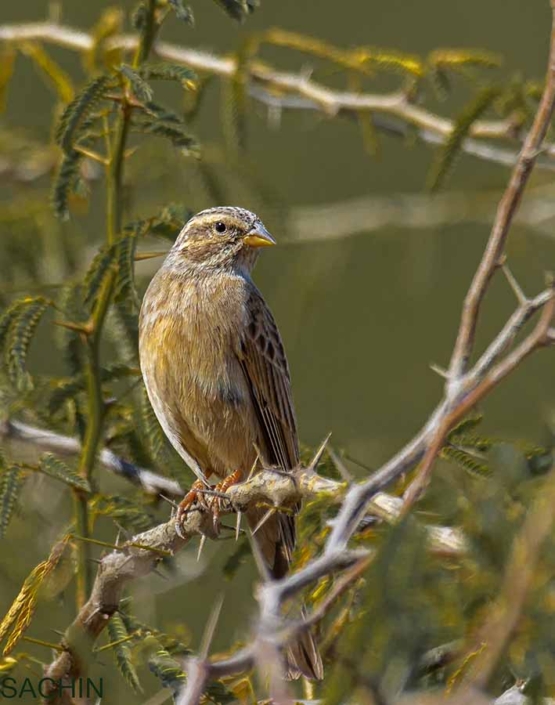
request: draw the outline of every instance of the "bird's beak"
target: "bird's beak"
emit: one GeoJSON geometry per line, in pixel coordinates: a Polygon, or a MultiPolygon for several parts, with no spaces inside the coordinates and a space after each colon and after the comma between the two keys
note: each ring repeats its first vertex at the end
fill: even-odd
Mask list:
{"type": "Polygon", "coordinates": [[[244,243],[248,246],[257,248],[276,245],[276,242],[262,224],[257,224],[244,238],[244,243]]]}

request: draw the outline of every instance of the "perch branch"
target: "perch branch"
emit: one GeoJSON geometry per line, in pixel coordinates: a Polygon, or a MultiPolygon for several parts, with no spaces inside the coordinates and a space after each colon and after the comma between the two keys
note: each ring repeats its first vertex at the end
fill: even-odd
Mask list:
{"type": "MultiPolygon", "coordinates": [[[[181,529],[183,537],[176,534],[174,519],[131,538],[117,550],[111,552],[101,559],[91,596],[67,631],[62,642],[63,651],[48,668],[47,675],[55,680],[83,675],[87,667],[87,658],[93,643],[117,609],[124,588],[127,583],[151,573],[162,560],[162,552],[175,553],[185,546],[190,538],[199,535],[216,538],[212,514],[196,510],[188,513],[181,529]]],[[[249,506],[262,503],[285,507],[320,496],[325,492],[334,498],[344,493],[344,484],[320,476],[311,469],[301,469],[291,475],[271,470],[262,471],[247,481],[228,489],[229,504],[221,509],[222,514],[244,510],[249,506]]],[[[330,572],[358,565],[360,560],[367,560],[367,553],[362,551],[343,552],[314,561],[309,570],[299,577],[291,574],[289,582],[281,587],[280,599],[286,599],[295,595],[304,587],[330,572]]],[[[464,540],[456,530],[440,527],[430,527],[430,548],[454,555],[460,554],[464,549],[464,540]]],[[[381,516],[393,518],[400,512],[402,499],[377,495],[374,506],[381,516]]],[[[236,655],[226,663],[210,665],[208,675],[212,677],[225,671],[230,673],[246,663],[245,659],[252,659],[253,653],[251,648],[240,657],[236,655]]],[[[285,643],[296,630],[307,628],[299,624],[284,629],[277,639],[279,643],[285,643]]],[[[322,617],[321,609],[308,619],[314,621],[322,617]]],[[[54,692],[49,702],[63,704],[64,700],[57,700],[54,692]]],[[[341,590],[344,584],[341,580],[336,590],[341,590]]]]}

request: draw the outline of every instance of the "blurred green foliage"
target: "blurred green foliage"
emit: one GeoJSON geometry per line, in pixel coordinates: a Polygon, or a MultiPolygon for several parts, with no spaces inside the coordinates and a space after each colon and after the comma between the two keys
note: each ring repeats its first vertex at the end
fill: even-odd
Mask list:
{"type": "MultiPolygon", "coordinates": [[[[13,41],[0,47],[0,103],[5,106],[19,53],[29,58],[56,94],[52,144],[39,144],[7,122],[0,125],[0,146],[11,179],[32,184],[24,197],[1,201],[0,225],[10,236],[0,240],[3,258],[11,261],[0,288],[0,422],[16,417],[80,439],[82,449],[76,464],[49,453],[32,462],[0,454],[0,536],[4,538],[14,511],[26,512],[21,492],[35,474],[44,474],[66,485],[76,501],[72,530],[83,539],[92,537],[101,518],[109,518],[124,531],[140,532],[157,524],[157,500],[136,489],[125,496],[98,491],[96,472],[97,454],[105,445],[135,463],[172,475],[185,487],[192,477],[172,450],[149,405],[140,375],[137,348],[138,295],[135,284],[135,261],[148,256],[144,242],[171,243],[191,213],[189,203],[167,203],[147,217],[133,208],[130,183],[154,170],[160,151],[148,151],[152,136],[169,142],[168,159],[188,160],[215,205],[221,200],[221,174],[215,174],[213,153],[196,137],[196,119],[206,84],[216,77],[181,64],[152,58],[152,48],[163,22],[180,20],[189,31],[194,13],[179,0],[142,0],[129,19],[140,40],[131,56],[108,41],[124,29],[125,11],[116,7],[106,11],[91,30],[94,45],[83,54],[83,78],[77,86],[45,45],[37,41],[13,41]],[[85,237],[70,216],[98,206],[100,182],[105,183],[106,234],[82,276],[78,255],[85,237]],[[58,372],[36,374],[28,360],[33,340],[59,349],[58,372]],[[157,101],[159,82],[172,82],[181,93],[176,105],[168,107],[157,101]],[[39,286],[45,258],[60,279],[49,286],[39,286]],[[28,294],[18,291],[22,281],[28,284],[28,294]]],[[[443,464],[420,511],[391,527],[371,520],[361,528],[356,540],[374,551],[370,567],[334,606],[319,627],[328,678],[314,693],[334,705],[363,693],[368,702],[388,702],[403,691],[440,687],[450,691],[481,652],[474,635],[503,584],[504,570],[532,497],[539,493],[552,460],[550,449],[480,435],[479,417],[472,417],[451,431],[442,450],[443,464]],[[443,523],[462,528],[469,548],[464,556],[446,558],[429,552],[425,523],[443,523]]],[[[391,78],[408,106],[439,100],[463,88],[471,96],[455,118],[453,131],[437,153],[427,182],[435,190],[443,184],[478,118],[494,115],[516,137],[529,124],[538,100],[539,85],[518,77],[506,84],[491,77],[500,60],[486,51],[441,49],[424,58],[392,50],[364,47],[341,49],[313,37],[275,29],[248,36],[235,51],[233,72],[221,77],[221,117],[226,141],[225,160],[246,180],[257,181],[247,144],[252,67],[268,72],[267,97],[286,99],[281,88],[272,86],[271,70],[260,55],[266,44],[315,57],[340,74],[351,91],[360,92],[377,76],[391,78]]],[[[553,571],[555,544],[546,542],[525,613],[490,686],[497,694],[517,681],[529,681],[537,693],[554,693],[553,571]]],[[[191,649],[176,636],[141,622],[124,606],[110,620],[103,650],[111,651],[130,690],[141,693],[141,668],[145,667],[176,695],[186,678],[181,660],[191,649]]],[[[56,578],[59,592],[69,579],[76,579],[78,607],[91,589],[88,542],[63,539],[30,574],[0,630],[9,643],[0,667],[0,679],[34,658],[22,651],[9,656],[30,623],[42,585],[56,578]],[[58,574],[65,550],[72,555],[58,574]]],[[[321,551],[336,509],[327,497],[307,504],[300,517],[297,565],[305,565],[321,551]]],[[[219,703],[253,699],[253,684],[240,679],[211,684],[205,699],[219,703]]],[[[372,112],[360,110],[355,114],[368,152],[375,153],[380,140],[372,112]]],[[[249,554],[248,542],[241,540],[223,567],[223,576],[232,581],[249,554]]],[[[232,20],[244,21],[257,5],[247,0],[216,0],[232,20]]],[[[314,606],[332,592],[336,579],[330,576],[306,595],[307,605],[314,606]]],[[[337,467],[329,458],[320,465],[319,472],[338,478],[337,467]]],[[[407,139],[419,123],[408,121],[407,139]]]]}

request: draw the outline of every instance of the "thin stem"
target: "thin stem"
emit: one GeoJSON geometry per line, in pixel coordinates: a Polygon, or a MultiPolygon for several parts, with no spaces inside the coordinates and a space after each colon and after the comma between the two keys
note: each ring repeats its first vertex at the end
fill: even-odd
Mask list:
{"type": "MultiPolygon", "coordinates": [[[[93,485],[92,476],[96,458],[101,448],[104,417],[104,406],[100,373],[100,346],[105,320],[112,298],[116,273],[114,269],[106,276],[93,312],[91,324],[91,334],[85,337],[86,357],[86,367],[85,372],[87,387],[88,411],[87,425],[78,468],[80,475],[93,485]]],[[[107,217],[106,240],[108,245],[113,245],[122,230],[123,207],[122,188],[126,143],[129,129],[130,107],[126,99],[124,91],[113,139],[107,135],[108,156],[107,173],[107,217]]],[[[93,580],[88,501],[88,496],[80,490],[74,489],[74,497],[76,530],[84,539],[77,544],[78,563],[76,597],[78,609],[83,607],[92,588],[93,580]]],[[[150,0],[145,29],[137,50],[135,65],[139,65],[147,57],[155,35],[155,1],[150,0]]]]}

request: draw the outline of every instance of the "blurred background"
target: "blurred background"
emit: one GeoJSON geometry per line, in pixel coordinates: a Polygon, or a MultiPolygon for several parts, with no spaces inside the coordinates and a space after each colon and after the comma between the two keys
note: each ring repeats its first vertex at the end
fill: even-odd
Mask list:
{"type": "MultiPolygon", "coordinates": [[[[263,104],[249,102],[246,154],[238,159],[229,158],[217,79],[206,84],[206,95],[193,124],[211,165],[209,174],[192,160],[183,160],[165,144],[152,141],[128,161],[127,221],[151,213],[169,201],[184,202],[193,212],[219,203],[240,205],[258,212],[280,245],[262,256],[254,276],[277,318],[289,357],[301,437],[305,444],[316,446],[331,430],[333,446],[373,470],[406,442],[425,420],[441,394],[442,380],[429,369],[430,362],[447,365],[463,298],[487,238],[496,205],[510,171],[505,167],[462,154],[446,186],[437,194],[426,192],[426,178],[436,148],[413,138],[380,133],[378,154],[365,151],[358,123],[350,118],[330,118],[317,111],[285,110],[278,122],[263,104]]],[[[195,28],[169,21],[163,29],[163,39],[224,54],[234,52],[250,33],[273,26],[314,36],[339,46],[370,45],[424,56],[441,47],[479,48],[502,55],[504,64],[494,74],[506,80],[517,74],[541,81],[544,74],[550,18],[548,3],[505,0],[406,3],[401,0],[353,0],[340,6],[332,2],[265,1],[242,27],[230,21],[213,2],[194,0],[195,28]]],[[[70,222],[59,224],[47,210],[50,177],[14,180],[5,171],[0,178],[0,295],[4,303],[17,294],[45,291],[76,272],[84,272],[104,234],[104,186],[92,184],[90,203],[75,206],[70,222]],[[13,216],[23,203],[29,214],[25,221],[13,216]]],[[[166,581],[154,576],[135,586],[137,611],[147,620],[177,628],[196,647],[213,600],[224,590],[227,605],[215,643],[222,650],[243,637],[255,604],[251,592],[252,568],[245,566],[233,581],[221,582],[221,567],[230,550],[226,542],[208,547],[199,563],[195,546],[178,558],[179,569],[166,581]]],[[[492,435],[545,443],[554,409],[555,368],[551,353],[540,353],[525,363],[486,403],[484,429],[492,435]]],[[[70,501],[46,478],[37,478],[24,519],[16,518],[3,544],[0,565],[0,614],[6,610],[26,574],[48,551],[54,537],[48,519],[53,510],[70,516],[70,501]]],[[[510,267],[528,294],[539,291],[555,257],[551,170],[537,170],[527,194],[523,219],[512,231],[508,249],[510,267]]],[[[18,155],[17,139],[48,143],[55,100],[29,60],[19,57],[0,126],[12,132],[0,145],[0,160],[25,160],[24,146],[18,155]]],[[[502,279],[493,284],[484,312],[479,340],[490,340],[514,305],[513,296],[502,279]]],[[[74,603],[61,593],[47,610],[40,607],[32,632],[44,635],[70,621],[74,603]]],[[[40,0],[0,3],[0,24],[40,20],[47,15],[47,3],[40,0]]],[[[77,28],[90,28],[109,3],[65,1],[62,22],[77,28]]],[[[262,57],[284,70],[311,70],[318,62],[309,56],[274,47],[265,49],[262,57]]],[[[33,347],[29,366],[50,373],[59,369],[59,352],[38,340],[33,347]]],[[[105,703],[135,702],[105,659],[105,703]]],[[[427,104],[440,114],[455,115],[471,94],[461,81],[451,98],[427,104]]],[[[78,55],[53,47],[51,53],[78,83],[82,74],[78,55]]],[[[138,265],[138,284],[141,294],[159,259],[138,265]]],[[[161,85],[155,95],[179,108],[180,91],[161,85]]],[[[332,86],[343,85],[330,66],[320,69],[317,79],[332,86]]],[[[125,493],[126,485],[101,471],[101,483],[125,493]]],[[[366,90],[389,90],[390,78],[367,82],[366,90]]],[[[157,689],[146,674],[146,688],[157,689]]],[[[113,530],[106,529],[107,540],[113,540],[113,530]]]]}

